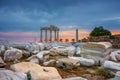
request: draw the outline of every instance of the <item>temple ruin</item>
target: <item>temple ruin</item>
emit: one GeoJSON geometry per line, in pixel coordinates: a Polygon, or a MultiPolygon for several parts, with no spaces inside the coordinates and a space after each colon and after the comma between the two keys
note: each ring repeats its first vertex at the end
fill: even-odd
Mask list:
{"type": "Polygon", "coordinates": [[[43,42],[43,31],[45,31],[45,41],[47,42],[48,41],[52,41],[53,36],[52,38],[52,32],[54,32],[54,41],[58,41],[59,39],[59,28],[57,26],[51,25],[49,26],[51,27],[41,27],[40,30],[40,41],[43,42]],[[50,32],[50,38],[48,38],[48,32],[50,32]],[[49,39],[51,40],[48,40],[49,39]]]}

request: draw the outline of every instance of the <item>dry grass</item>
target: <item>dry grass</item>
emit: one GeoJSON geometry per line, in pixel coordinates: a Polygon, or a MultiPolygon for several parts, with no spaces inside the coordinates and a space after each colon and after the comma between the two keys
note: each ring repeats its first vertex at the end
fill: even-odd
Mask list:
{"type": "Polygon", "coordinates": [[[114,77],[112,76],[105,70],[99,69],[98,66],[93,66],[89,67],[83,66],[81,66],[77,68],[72,70],[66,70],[59,68],[56,67],[56,68],[61,76],[63,77],[61,78],[65,78],[77,76],[83,77],[89,80],[107,80],[109,78],[114,77]],[[93,71],[96,73],[92,73],[86,70],[88,70],[88,69],[93,71]]]}

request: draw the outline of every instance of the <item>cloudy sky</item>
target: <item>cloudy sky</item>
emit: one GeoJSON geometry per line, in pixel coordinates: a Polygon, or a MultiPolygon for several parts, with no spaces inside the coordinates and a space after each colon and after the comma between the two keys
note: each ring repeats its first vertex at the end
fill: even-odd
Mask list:
{"type": "Polygon", "coordinates": [[[34,41],[35,38],[38,39],[40,34],[39,30],[41,26],[47,26],[51,25],[51,24],[59,27],[60,29],[60,38],[67,38],[72,39],[70,38],[75,38],[75,29],[78,28],[79,30],[79,39],[80,39],[89,35],[90,31],[96,26],[104,26],[104,28],[109,29],[114,34],[120,33],[120,0],[0,0],[0,39],[8,40],[23,41],[34,41]]]}

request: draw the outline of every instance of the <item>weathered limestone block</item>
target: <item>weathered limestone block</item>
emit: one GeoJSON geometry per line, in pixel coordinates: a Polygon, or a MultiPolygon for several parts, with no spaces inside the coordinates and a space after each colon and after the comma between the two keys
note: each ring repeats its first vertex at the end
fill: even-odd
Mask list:
{"type": "Polygon", "coordinates": [[[45,49],[45,45],[42,43],[35,43],[40,46],[39,47],[40,51],[44,50],[45,49]]]}
{"type": "Polygon", "coordinates": [[[15,48],[11,48],[7,50],[6,50],[4,55],[4,59],[5,61],[9,61],[22,58],[22,50],[20,50],[15,48]]]}
{"type": "Polygon", "coordinates": [[[17,72],[21,72],[25,73],[30,72],[31,76],[32,79],[30,80],[48,80],[57,79],[61,79],[61,77],[58,72],[56,68],[52,67],[43,67],[37,64],[30,62],[22,62],[17,64],[11,65],[11,69],[17,72]]]}
{"type": "Polygon", "coordinates": [[[50,54],[54,56],[58,55],[69,56],[73,56],[75,52],[75,47],[73,46],[66,47],[60,46],[56,47],[52,47],[54,48],[50,49],[50,54]]]}
{"type": "Polygon", "coordinates": [[[80,54],[81,51],[79,45],[77,48],[76,46],[76,51],[75,51],[77,55],[81,55],[80,54]]]}
{"type": "Polygon", "coordinates": [[[105,68],[111,69],[114,70],[120,70],[120,63],[118,63],[111,61],[105,61],[102,66],[105,68]]]}
{"type": "Polygon", "coordinates": [[[36,43],[30,43],[26,45],[25,44],[25,49],[29,51],[30,53],[35,54],[39,52],[40,50],[40,46],[36,43]]]}
{"type": "Polygon", "coordinates": [[[43,62],[48,60],[49,58],[49,52],[51,51],[40,51],[37,55],[36,53],[37,58],[42,61],[43,61],[43,62]]]}
{"type": "Polygon", "coordinates": [[[47,66],[52,65],[50,66],[55,65],[56,61],[57,60],[50,60],[48,61],[43,63],[44,66],[47,66]]]}
{"type": "Polygon", "coordinates": [[[60,58],[62,59],[58,59],[58,61],[56,63],[57,66],[62,68],[65,69],[72,69],[77,67],[80,66],[80,62],[81,61],[72,59],[66,58],[60,58]]]}
{"type": "Polygon", "coordinates": [[[67,56],[68,54],[67,49],[65,48],[58,48],[57,50],[56,48],[56,53],[58,53],[60,55],[67,56]]]}
{"type": "Polygon", "coordinates": [[[90,42],[85,44],[84,44],[82,48],[81,49],[81,55],[80,53],[81,57],[82,57],[90,59],[93,59],[95,61],[96,65],[101,65],[103,61],[105,56],[106,56],[106,51],[108,54],[107,49],[108,51],[110,47],[111,49],[112,44],[111,46],[111,43],[107,42],[97,42],[99,43],[95,42],[90,42]]]}
{"type": "Polygon", "coordinates": [[[115,77],[108,80],[120,80],[120,71],[118,71],[115,73],[115,77]]]}
{"type": "Polygon", "coordinates": [[[117,73],[116,71],[115,78],[111,79],[114,80],[120,80],[120,71],[118,71],[117,73]]]}
{"type": "Polygon", "coordinates": [[[59,55],[55,49],[53,48],[51,49],[50,50],[50,54],[51,56],[55,56],[59,55]]]}
{"type": "Polygon", "coordinates": [[[0,80],[27,80],[27,75],[21,72],[15,72],[8,70],[0,70],[0,80]]]}
{"type": "Polygon", "coordinates": [[[33,55],[27,59],[27,61],[32,62],[38,64],[39,64],[39,60],[36,55],[33,55]]]}
{"type": "Polygon", "coordinates": [[[45,47],[46,50],[50,50],[52,48],[52,44],[50,43],[43,43],[45,47]]]}
{"type": "Polygon", "coordinates": [[[79,60],[81,62],[79,63],[85,66],[91,66],[95,65],[95,61],[93,59],[89,59],[81,57],[67,57],[70,59],[79,60]]]}
{"type": "Polygon", "coordinates": [[[5,46],[4,45],[0,45],[0,55],[4,55],[2,54],[5,50],[5,46]]]}
{"type": "Polygon", "coordinates": [[[74,46],[68,46],[70,47],[66,47],[68,52],[67,51],[68,55],[69,56],[73,56],[75,54],[76,50],[74,46]]]}
{"type": "Polygon", "coordinates": [[[116,51],[111,52],[110,56],[110,60],[115,61],[119,61],[120,59],[120,50],[116,50],[116,51]]]}

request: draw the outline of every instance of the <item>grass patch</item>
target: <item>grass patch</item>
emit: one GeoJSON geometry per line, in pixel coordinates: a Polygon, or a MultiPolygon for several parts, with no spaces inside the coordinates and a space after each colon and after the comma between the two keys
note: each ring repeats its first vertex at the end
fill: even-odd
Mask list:
{"type": "Polygon", "coordinates": [[[88,69],[94,69],[94,70],[98,69],[97,66],[88,66],[80,65],[81,68],[88,69]]]}
{"type": "Polygon", "coordinates": [[[76,68],[77,69],[68,70],[64,70],[60,68],[56,67],[56,68],[61,76],[63,77],[61,78],[67,78],[69,76],[73,77],[74,76],[81,76],[86,73],[86,70],[80,67],[76,68]]]}
{"type": "Polygon", "coordinates": [[[79,54],[74,53],[74,55],[72,56],[81,57],[81,55],[79,54]]]}
{"type": "Polygon", "coordinates": [[[1,50],[0,57],[4,58],[4,55],[5,51],[2,52],[1,50]]]}
{"type": "Polygon", "coordinates": [[[107,78],[112,78],[114,76],[112,75],[111,75],[107,69],[102,68],[97,71],[98,75],[103,76],[107,78]]]}

